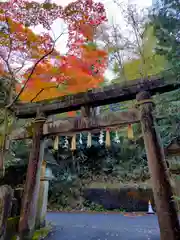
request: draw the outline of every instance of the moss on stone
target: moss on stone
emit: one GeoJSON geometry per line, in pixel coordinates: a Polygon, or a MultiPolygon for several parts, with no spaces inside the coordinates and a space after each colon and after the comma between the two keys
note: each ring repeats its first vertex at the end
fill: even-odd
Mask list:
{"type": "Polygon", "coordinates": [[[9,227],[13,227],[11,226],[16,227],[17,227],[17,226],[19,222],[20,217],[18,216],[16,217],[14,217],[8,218],[7,225],[9,227]]]}
{"type": "Polygon", "coordinates": [[[17,240],[19,238],[16,236],[14,236],[10,239],[13,240],[17,240]]]}
{"type": "Polygon", "coordinates": [[[44,238],[48,235],[52,228],[51,226],[46,226],[48,227],[41,228],[40,230],[36,230],[33,236],[32,240],[39,240],[44,238]]]}
{"type": "Polygon", "coordinates": [[[14,217],[8,218],[7,224],[6,235],[5,239],[8,240],[16,240],[16,238],[15,234],[16,234],[18,230],[18,226],[20,217],[18,216],[16,217],[14,217]]]}
{"type": "MultiPolygon", "coordinates": [[[[9,218],[8,220],[8,224],[9,228],[7,228],[8,233],[9,233],[7,237],[5,238],[8,240],[16,240],[18,239],[17,234],[16,236],[19,221],[19,217],[15,217],[13,218],[9,218]]],[[[45,227],[35,231],[35,232],[33,236],[32,240],[40,240],[45,238],[49,233],[52,229],[52,227],[49,223],[49,225],[45,227]]]]}
{"type": "MultiPolygon", "coordinates": [[[[51,225],[48,225],[48,226],[35,231],[34,235],[33,236],[32,240],[39,240],[43,239],[49,234],[52,229],[51,225]]],[[[10,236],[12,237],[7,239],[9,240],[15,240],[19,239],[17,235],[13,235],[15,236],[10,236]]]]}

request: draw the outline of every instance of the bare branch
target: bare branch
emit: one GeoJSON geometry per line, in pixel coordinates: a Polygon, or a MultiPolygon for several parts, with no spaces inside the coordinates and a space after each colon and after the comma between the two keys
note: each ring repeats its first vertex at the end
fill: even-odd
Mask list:
{"type": "Polygon", "coordinates": [[[137,5],[131,4],[129,4],[125,5],[125,9],[123,8],[123,4],[119,3],[119,1],[117,0],[113,0],[116,5],[121,9],[126,21],[126,22],[131,29],[132,27],[133,39],[127,42],[131,43],[129,47],[128,45],[128,49],[134,54],[139,57],[139,59],[141,62],[141,68],[139,72],[142,77],[142,78],[146,76],[147,76],[147,72],[145,67],[144,67],[146,64],[146,59],[144,54],[143,43],[143,38],[142,33],[144,29],[144,28],[145,18],[146,20],[148,19],[143,17],[148,16],[143,14],[146,12],[144,12],[138,13],[136,6],[137,5]]]}
{"type": "MultiPolygon", "coordinates": [[[[137,22],[135,18],[135,9],[130,9],[132,8],[128,7],[128,14],[131,19],[132,23],[133,24],[131,24],[135,35],[137,46],[138,44],[138,50],[141,57],[142,63],[142,68],[143,68],[144,65],[145,67],[146,62],[142,48],[142,42],[140,42],[141,36],[140,30],[137,22]]],[[[142,69],[141,68],[141,70],[140,73],[143,79],[144,75],[142,69]]],[[[147,76],[147,74],[145,71],[145,75],[147,76]]],[[[145,70],[146,72],[146,68],[144,68],[145,70]]]]}
{"type": "Polygon", "coordinates": [[[33,99],[31,99],[31,103],[32,102],[45,90],[49,89],[54,88],[58,89],[60,85],[63,85],[65,83],[60,83],[58,84],[56,85],[58,86],[52,86],[43,88],[37,93],[33,99]]]}
{"type": "Polygon", "coordinates": [[[36,62],[31,70],[29,75],[24,85],[21,89],[17,96],[14,99],[11,103],[6,106],[8,108],[10,108],[18,99],[25,89],[27,85],[35,70],[38,64],[48,56],[55,50],[55,44],[58,40],[64,33],[61,33],[56,39],[54,42],[52,49],[47,53],[44,55],[36,62]]]}
{"type": "Polygon", "coordinates": [[[32,100],[31,98],[31,102],[33,102],[40,94],[41,93],[45,90],[44,89],[43,87],[35,96],[32,100]]]}
{"type": "Polygon", "coordinates": [[[6,12],[5,13],[5,18],[8,29],[8,34],[9,32],[8,36],[9,40],[9,50],[7,60],[8,64],[9,62],[9,61],[12,49],[12,42],[11,35],[11,31],[8,19],[6,12]]]}
{"type": "Polygon", "coordinates": [[[1,57],[5,63],[9,72],[11,75],[9,87],[8,94],[8,104],[11,100],[12,102],[13,95],[13,91],[15,76],[13,72],[9,63],[10,56],[12,51],[12,46],[11,31],[8,19],[6,12],[5,13],[5,18],[8,29],[9,46],[9,50],[8,54],[7,59],[4,59],[1,55],[1,57]]]}
{"type": "Polygon", "coordinates": [[[44,59],[54,51],[54,47],[50,50],[52,51],[50,51],[41,57],[35,64],[31,70],[30,74],[27,79],[24,85],[21,89],[17,96],[15,98],[7,107],[8,108],[12,106],[18,99],[23,92],[26,87],[28,82],[32,76],[34,72],[37,65],[44,59]]]}
{"type": "MultiPolygon", "coordinates": [[[[117,49],[116,53],[114,54],[115,58],[117,61],[119,65],[123,78],[123,80],[127,81],[125,80],[127,80],[125,74],[123,63],[122,54],[121,55],[120,49],[117,49]]],[[[118,35],[117,28],[116,29],[114,23],[113,25],[113,30],[114,38],[116,46],[118,46],[118,43],[120,39],[118,39],[118,35]]]]}
{"type": "Polygon", "coordinates": [[[23,52],[20,52],[22,59],[23,57],[23,61],[21,65],[21,66],[15,69],[14,70],[15,74],[16,74],[21,71],[24,67],[26,62],[26,60],[22,53],[23,52]]]}

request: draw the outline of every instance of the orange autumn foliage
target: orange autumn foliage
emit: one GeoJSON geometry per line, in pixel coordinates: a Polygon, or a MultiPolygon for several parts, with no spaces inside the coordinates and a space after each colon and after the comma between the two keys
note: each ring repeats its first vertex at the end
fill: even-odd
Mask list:
{"type": "MultiPolygon", "coordinates": [[[[0,11],[0,21],[8,25],[9,30],[6,31],[0,34],[0,53],[3,52],[5,60],[9,56],[12,64],[16,64],[25,60],[31,67],[24,69],[16,75],[13,72],[13,77],[16,76],[16,93],[21,92],[19,99],[24,102],[32,102],[55,98],[61,96],[82,92],[92,88],[98,87],[103,81],[103,75],[106,68],[107,58],[107,53],[102,50],[88,46],[89,41],[93,41],[94,33],[95,28],[105,19],[103,6],[90,0],[80,0],[69,5],[69,8],[64,9],[60,15],[68,25],[69,33],[69,41],[68,45],[70,50],[67,55],[62,56],[54,48],[54,42],[49,34],[36,34],[23,22],[30,22],[27,18],[32,18],[34,22],[42,23],[43,14],[36,20],[36,14],[33,16],[28,16],[21,14],[21,6],[26,6],[26,2],[22,0],[10,0],[11,4],[8,8],[7,5],[3,5],[5,10],[0,11]],[[8,9],[10,13],[7,17],[4,11],[8,9]],[[39,62],[37,61],[47,54],[48,55],[39,62]],[[13,8],[13,4],[18,5],[17,9],[13,8]],[[24,84],[25,85],[22,92],[21,91],[24,84]]],[[[3,66],[4,62],[0,60],[0,75],[10,75],[12,78],[12,72],[7,67],[3,66]]],[[[36,3],[34,14],[36,12],[36,7],[42,8],[36,3]]],[[[53,18],[54,5],[50,16],[53,18]]],[[[33,6],[28,6],[25,11],[32,7],[32,13],[33,11],[33,6]]],[[[48,26],[44,19],[43,26],[48,26]]],[[[57,17],[60,12],[57,10],[57,17]]]]}
{"type": "MultiPolygon", "coordinates": [[[[86,91],[89,89],[98,87],[103,81],[103,75],[106,64],[107,55],[105,51],[99,50],[91,50],[86,46],[82,46],[81,49],[82,57],[78,58],[74,56],[64,56],[60,58],[56,61],[56,64],[52,65],[49,61],[45,61],[37,66],[36,70],[32,76],[25,89],[19,98],[23,101],[40,101],[44,99],[48,99],[63,96],[69,94],[73,94],[86,91]],[[92,65],[99,70],[94,73],[93,75],[91,67],[92,65]]],[[[25,80],[29,73],[28,71],[24,75],[25,80]]]]}

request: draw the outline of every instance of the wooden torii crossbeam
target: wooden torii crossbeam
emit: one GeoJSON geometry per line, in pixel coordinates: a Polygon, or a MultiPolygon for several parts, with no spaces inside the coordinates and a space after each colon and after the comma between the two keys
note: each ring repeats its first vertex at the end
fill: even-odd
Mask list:
{"type": "MultiPolygon", "coordinates": [[[[94,118],[84,117],[78,117],[72,118],[58,119],[53,121],[51,120],[46,122],[43,127],[43,136],[61,135],[65,136],[66,135],[70,135],[73,133],[83,132],[90,131],[97,131],[101,129],[105,129],[109,127],[113,128],[114,127],[118,127],[123,126],[129,124],[136,123],[140,121],[139,115],[139,111],[136,109],[132,109],[132,110],[121,112],[110,113],[102,115],[99,115],[94,118]]],[[[13,131],[10,137],[11,140],[19,140],[28,138],[32,138],[32,134],[24,127],[13,131]]]]}
{"type": "Polygon", "coordinates": [[[158,93],[162,93],[171,91],[176,89],[180,87],[180,84],[175,84],[172,82],[166,82],[164,78],[152,77],[148,79],[130,81],[125,83],[111,85],[103,88],[95,89],[88,91],[84,93],[80,93],[73,95],[69,95],[51,100],[46,100],[34,103],[15,104],[11,107],[17,118],[34,118],[39,110],[48,116],[49,115],[71,111],[78,110],[83,106],[89,106],[94,107],[104,105],[135,99],[137,94],[142,91],[148,91],[152,95],[158,93]]]}

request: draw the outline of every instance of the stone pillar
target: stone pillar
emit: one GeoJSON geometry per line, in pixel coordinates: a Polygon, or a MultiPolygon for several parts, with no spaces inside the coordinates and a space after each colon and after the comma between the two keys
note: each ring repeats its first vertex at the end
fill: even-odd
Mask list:
{"type": "Polygon", "coordinates": [[[160,141],[160,137],[158,135],[155,127],[155,123],[153,117],[153,106],[150,94],[147,92],[140,92],[136,98],[138,102],[140,110],[140,119],[142,127],[142,131],[147,155],[149,169],[151,177],[153,191],[156,208],[159,223],[161,240],[175,240],[180,239],[180,229],[177,212],[175,204],[173,197],[173,193],[172,188],[170,182],[170,178],[165,159],[164,152],[163,148],[160,141]]]}
{"type": "Polygon", "coordinates": [[[33,134],[32,143],[32,149],[30,155],[27,173],[23,199],[20,217],[19,228],[19,236],[20,240],[27,240],[32,239],[33,234],[34,232],[37,207],[38,196],[40,180],[40,172],[44,151],[43,130],[43,124],[45,123],[46,119],[43,117],[37,117],[34,122],[33,134]]]}
{"type": "Polygon", "coordinates": [[[43,163],[41,167],[41,173],[40,186],[38,200],[38,206],[36,216],[36,228],[38,229],[45,226],[46,224],[46,215],[47,211],[48,197],[49,183],[49,179],[46,175],[46,163],[44,160],[43,163]]]}
{"type": "Polygon", "coordinates": [[[7,223],[8,217],[10,216],[12,204],[13,195],[13,191],[11,187],[7,185],[3,185],[5,186],[0,186],[0,239],[3,240],[5,239],[7,223]]]}

